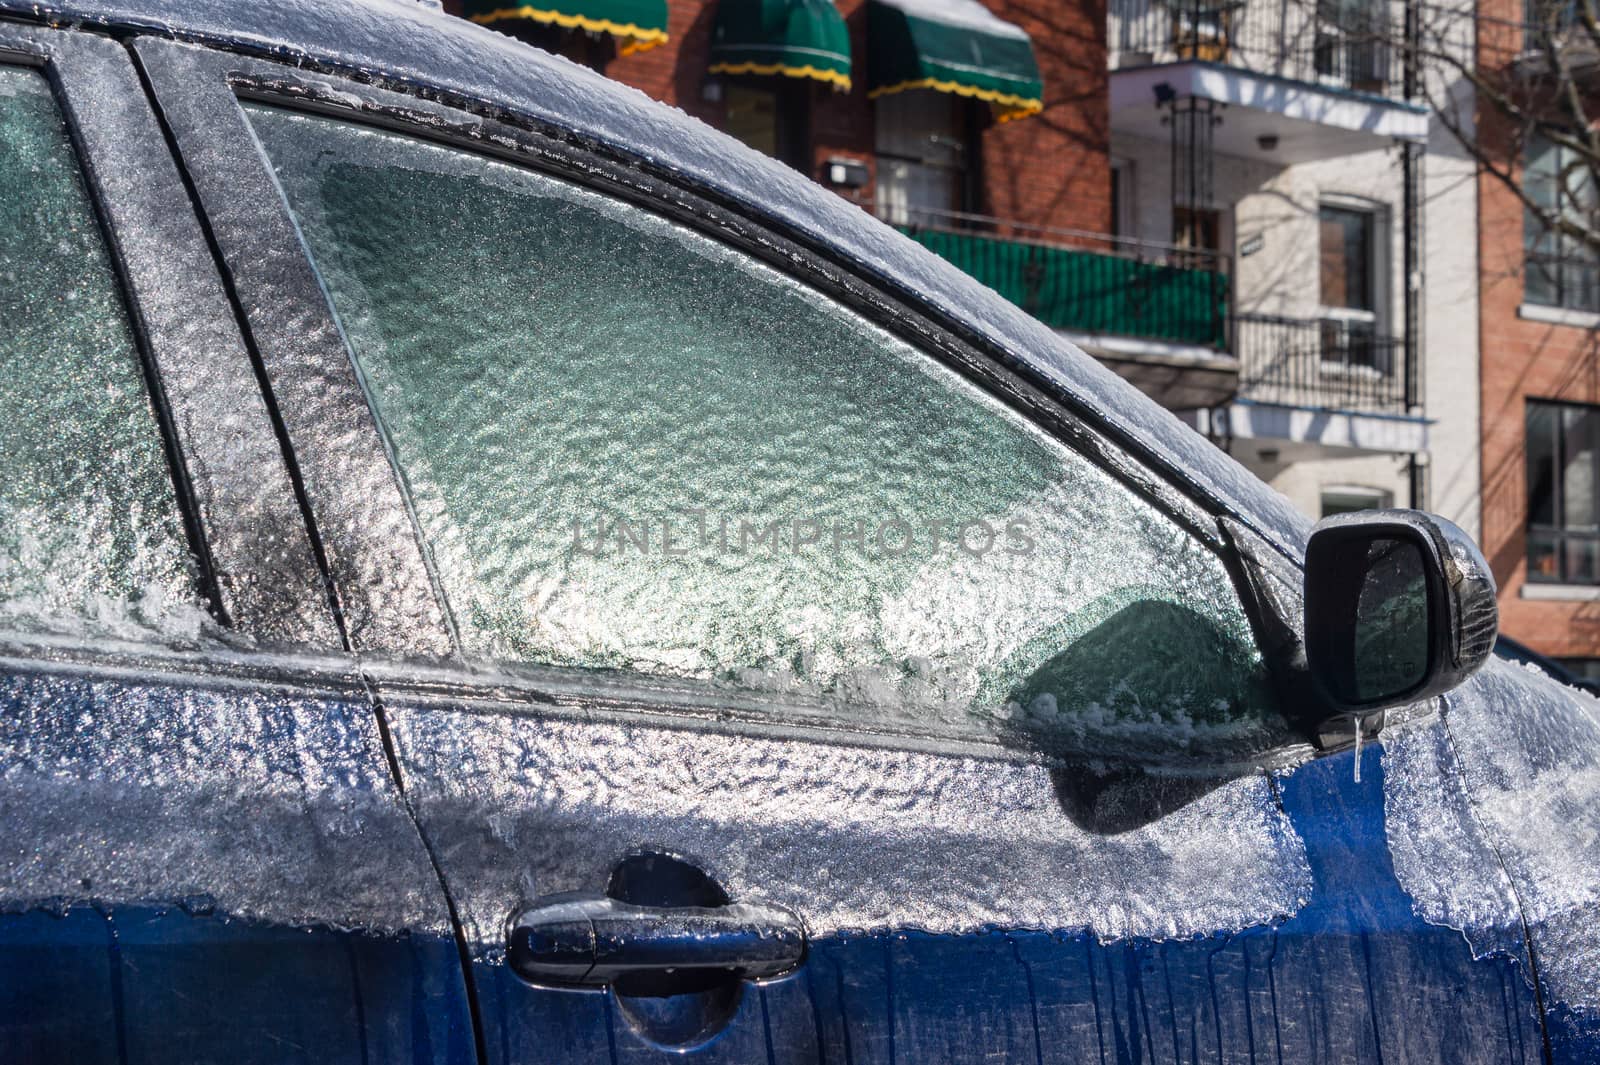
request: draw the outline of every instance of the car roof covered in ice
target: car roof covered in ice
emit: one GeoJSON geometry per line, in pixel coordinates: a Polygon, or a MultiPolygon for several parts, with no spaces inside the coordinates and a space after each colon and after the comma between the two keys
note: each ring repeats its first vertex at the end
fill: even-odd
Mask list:
{"type": "Polygon", "coordinates": [[[705,189],[811,243],[939,316],[964,324],[1039,376],[1071,405],[1098,421],[1130,450],[1298,556],[1310,523],[1283,498],[1154,402],[1047,327],[958,269],[806,177],[669,106],[566,60],[412,0],[274,0],[270,3],[240,3],[236,0],[0,0],[0,12],[13,18],[121,32],[145,32],[349,74],[397,88],[425,86],[464,102],[502,111],[595,141],[692,187],[705,189]]]}

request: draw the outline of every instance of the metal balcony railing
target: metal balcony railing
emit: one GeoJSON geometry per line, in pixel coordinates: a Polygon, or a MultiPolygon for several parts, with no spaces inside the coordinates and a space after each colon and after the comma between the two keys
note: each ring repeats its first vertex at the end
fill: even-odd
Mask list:
{"type": "Polygon", "coordinates": [[[1290,406],[1374,413],[1407,414],[1405,348],[1403,339],[1378,333],[1373,322],[1349,317],[1330,317],[1310,320],[1258,315],[1239,315],[1235,322],[1236,353],[1241,361],[1239,396],[1244,399],[1290,406]]]}
{"type": "Polygon", "coordinates": [[[1386,0],[1109,0],[1108,10],[1108,40],[1113,68],[1202,59],[1260,74],[1394,98],[1403,97],[1403,73],[1399,45],[1404,24],[1404,5],[1386,0]]]}
{"type": "Polygon", "coordinates": [[[889,223],[1055,329],[1151,339],[1227,350],[1229,334],[1229,257],[1218,253],[1061,228],[1037,226],[986,216],[881,203],[867,206],[889,223]]]}

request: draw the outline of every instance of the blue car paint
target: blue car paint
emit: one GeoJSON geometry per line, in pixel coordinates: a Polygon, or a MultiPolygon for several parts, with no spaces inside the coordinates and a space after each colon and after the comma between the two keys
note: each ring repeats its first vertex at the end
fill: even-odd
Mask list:
{"type": "MultiPolygon", "coordinates": [[[[1497,952],[1476,959],[1461,932],[1419,920],[1394,875],[1385,835],[1381,746],[1362,752],[1362,780],[1354,780],[1353,753],[1330,757],[1277,776],[1282,803],[1305,847],[1315,877],[1311,897],[1295,915],[1275,924],[1188,940],[1103,942],[1089,934],[994,930],[971,936],[930,935],[912,930],[813,941],[807,963],[793,975],[746,990],[738,1012],[723,1034],[691,1055],[707,1062],[1106,1062],[1339,1062],[1362,1061],[1538,1062],[1544,1059],[1539,1011],[1522,961],[1497,952]]],[[[610,994],[530,988],[500,963],[481,961],[475,974],[492,1062],[541,1061],[542,1047],[562,1046],[569,1062],[663,1062],[682,1055],[653,1045],[625,1022],[610,994]]],[[[1582,1041],[1562,1040],[1563,1060],[1592,1060],[1596,1047],[1582,1041]]]]}
{"type": "MultiPolygon", "coordinates": [[[[234,903],[260,910],[307,905],[318,894],[373,893],[438,889],[437,882],[416,881],[418,840],[388,798],[388,767],[362,740],[373,711],[367,702],[275,692],[15,673],[0,678],[0,849],[9,872],[0,906],[0,1062],[19,1063],[382,1062],[453,1065],[475,1059],[470,1011],[456,943],[444,932],[368,929],[231,917],[213,898],[183,893],[196,876],[225,883],[234,903]],[[393,867],[406,881],[384,883],[381,870],[346,881],[299,881],[304,898],[274,898],[285,884],[256,876],[250,861],[268,856],[269,873],[299,867],[314,879],[350,862],[338,816],[350,815],[393,848],[393,867]],[[218,856],[209,869],[165,860],[174,833],[188,829],[218,856]],[[281,819],[273,791],[287,788],[301,800],[281,819]],[[216,788],[216,772],[245,783],[236,795],[216,788]],[[250,774],[256,768],[276,783],[256,789],[250,774]]],[[[343,917],[360,919],[347,898],[343,917]]]]}
{"type": "Polygon", "coordinates": [[[0,915],[0,1030],[0,1061],[13,1062],[131,1063],[136,1062],[368,1062],[467,1063],[474,1058],[454,943],[442,937],[373,935],[327,929],[273,926],[170,907],[73,905],[55,913],[41,910],[0,915]]]}

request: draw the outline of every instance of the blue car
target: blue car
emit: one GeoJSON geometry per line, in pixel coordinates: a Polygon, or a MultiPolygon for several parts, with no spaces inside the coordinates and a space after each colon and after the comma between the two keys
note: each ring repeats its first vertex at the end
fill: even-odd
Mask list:
{"type": "Polygon", "coordinates": [[[401,0],[0,0],[0,1063],[483,1062],[1600,1062],[1600,702],[1489,652],[1497,632],[1493,581],[1477,549],[1449,523],[1411,510],[1342,515],[1314,528],[1225,455],[1020,310],[836,196],[674,111],[561,59],[401,0]]]}

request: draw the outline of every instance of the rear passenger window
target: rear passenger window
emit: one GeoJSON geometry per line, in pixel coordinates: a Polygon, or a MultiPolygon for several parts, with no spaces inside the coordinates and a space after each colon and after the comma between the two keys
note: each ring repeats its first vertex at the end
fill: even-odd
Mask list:
{"type": "Polygon", "coordinates": [[[195,601],[184,529],[125,309],[66,129],[45,77],[35,70],[0,66],[0,629],[130,637],[191,633],[204,615],[195,601]]]}
{"type": "Polygon", "coordinates": [[[940,364],[796,280],[663,218],[542,174],[400,135],[252,104],[245,106],[319,271],[401,475],[467,654],[474,658],[707,679],[848,723],[1041,745],[1110,741],[1119,747],[1255,743],[1275,728],[1250,630],[1220,558],[1109,475],[940,364]]]}

